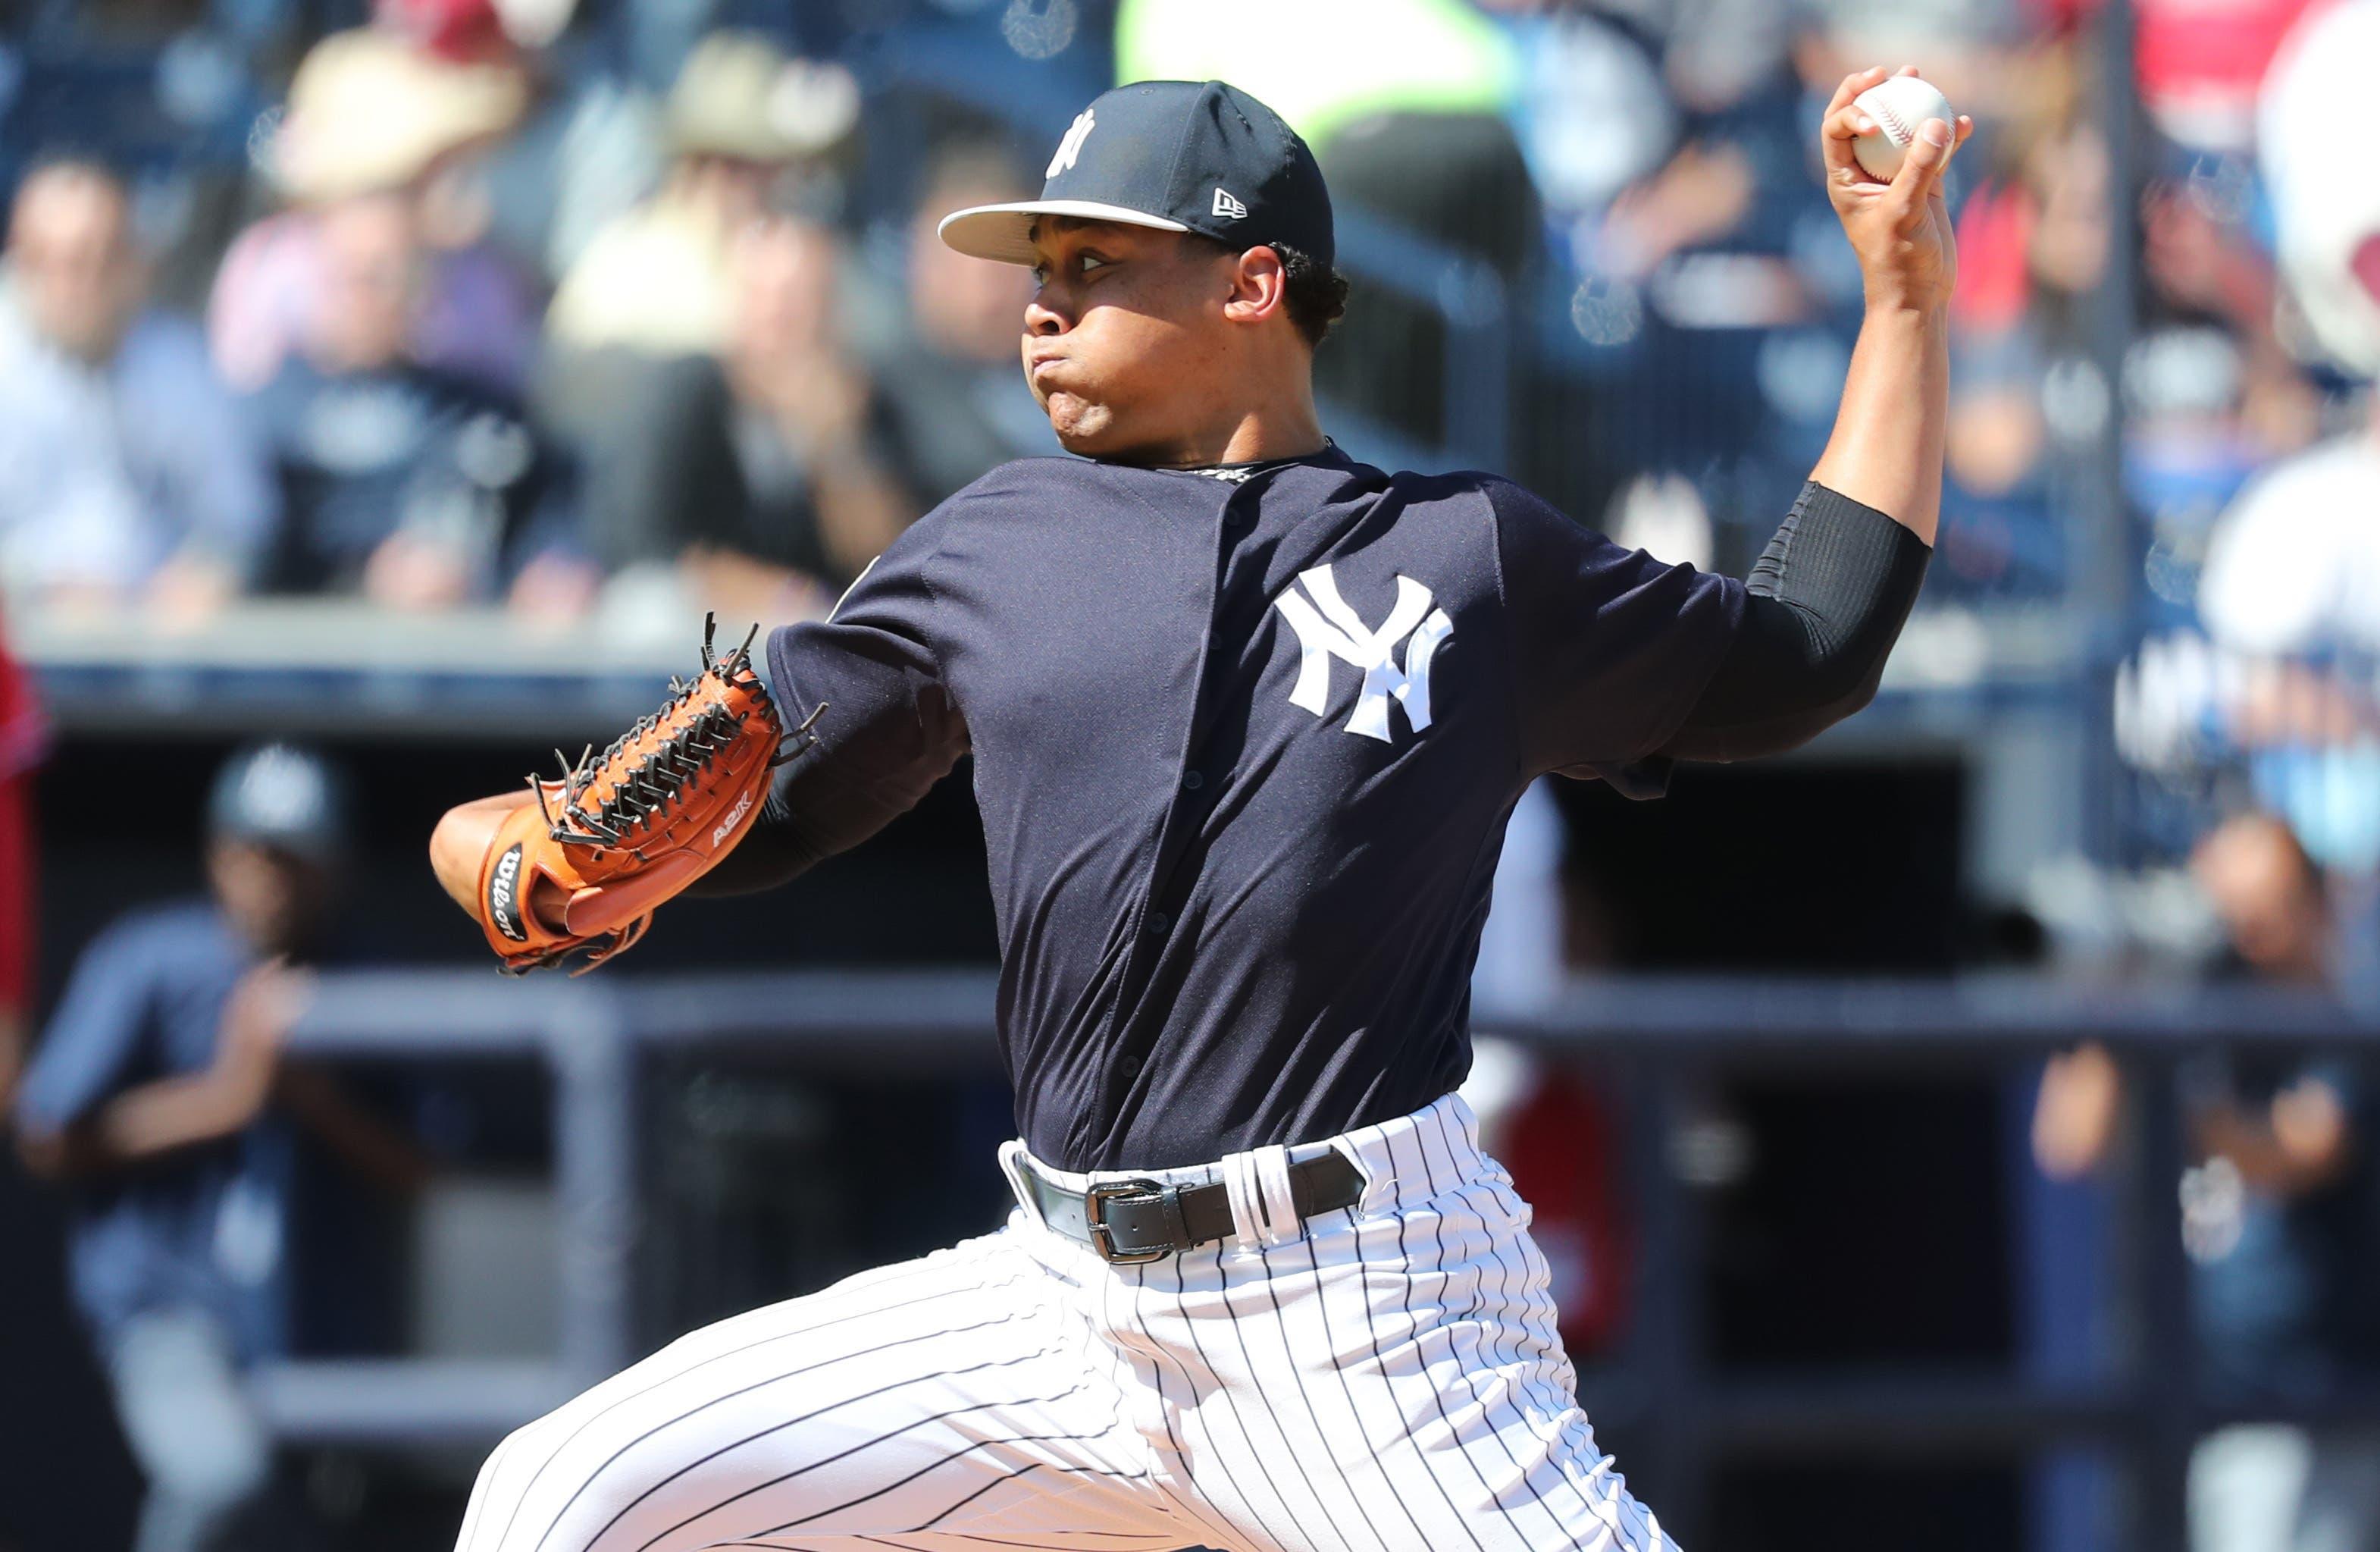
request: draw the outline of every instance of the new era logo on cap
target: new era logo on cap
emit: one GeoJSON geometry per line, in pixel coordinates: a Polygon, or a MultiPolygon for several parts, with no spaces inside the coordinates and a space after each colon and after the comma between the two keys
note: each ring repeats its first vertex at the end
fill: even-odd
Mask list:
{"type": "Polygon", "coordinates": [[[1048,165],[1040,199],[962,210],[943,219],[939,230],[943,241],[962,253],[1019,264],[1034,264],[1033,223],[1041,216],[1072,217],[1206,236],[1240,249],[1265,244],[1296,249],[1327,268],[1335,261],[1329,193],[1310,151],[1291,128],[1263,104],[1224,82],[1145,81],[1111,90],[1074,119],[1048,165]]]}

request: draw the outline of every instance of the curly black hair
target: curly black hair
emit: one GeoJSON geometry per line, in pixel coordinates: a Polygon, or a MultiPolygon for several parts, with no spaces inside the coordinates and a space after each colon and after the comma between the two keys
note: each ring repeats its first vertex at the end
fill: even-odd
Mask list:
{"type": "Polygon", "coordinates": [[[1338,269],[1325,266],[1301,250],[1279,243],[1271,245],[1281,259],[1286,280],[1285,305],[1293,322],[1310,346],[1319,347],[1333,324],[1344,315],[1351,287],[1348,280],[1338,269]]]}
{"type": "MultiPolygon", "coordinates": [[[[1281,258],[1285,277],[1284,305],[1293,324],[1310,346],[1319,347],[1333,325],[1345,314],[1351,282],[1337,269],[1326,267],[1302,250],[1282,243],[1267,243],[1281,258]]],[[[1231,244],[1198,234],[1198,240],[1210,244],[1219,252],[1235,255],[1242,250],[1231,244]]]]}

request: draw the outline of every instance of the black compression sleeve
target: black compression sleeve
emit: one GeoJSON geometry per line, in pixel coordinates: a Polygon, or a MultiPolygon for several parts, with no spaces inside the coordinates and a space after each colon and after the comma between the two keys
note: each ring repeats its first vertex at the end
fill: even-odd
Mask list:
{"type": "Polygon", "coordinates": [[[1913,532],[1882,513],[1814,483],[1807,484],[1752,571],[1742,628],[1694,709],[1662,752],[1674,758],[1726,761],[1780,752],[1794,747],[1868,703],[1920,588],[1932,551],[1913,532]]]}
{"type": "Polygon", "coordinates": [[[822,855],[808,845],[794,821],[782,779],[772,783],[771,794],[748,832],[734,849],[686,890],[689,895],[708,897],[744,894],[772,888],[792,881],[822,860],[822,855]]]}

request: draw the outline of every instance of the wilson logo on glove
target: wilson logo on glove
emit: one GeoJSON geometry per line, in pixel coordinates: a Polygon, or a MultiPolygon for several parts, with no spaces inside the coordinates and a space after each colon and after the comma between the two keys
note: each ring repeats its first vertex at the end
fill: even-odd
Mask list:
{"type": "Polygon", "coordinates": [[[517,843],[505,850],[493,868],[487,897],[491,915],[504,936],[515,941],[526,941],[526,935],[522,929],[517,904],[517,884],[523,848],[517,843]]]}
{"type": "Polygon", "coordinates": [[[481,924],[505,972],[516,974],[558,963],[584,951],[580,972],[623,952],[642,937],[655,910],[699,878],[741,840],[758,813],[772,769],[797,752],[787,740],[808,740],[823,703],[789,737],[749,658],[756,628],[732,654],[713,658],[715,619],[706,617],[702,673],[692,681],[672,680],[672,699],[595,755],[589,752],[564,765],[559,780],[528,779],[537,802],[517,809],[498,829],[482,862],[481,924]]]}

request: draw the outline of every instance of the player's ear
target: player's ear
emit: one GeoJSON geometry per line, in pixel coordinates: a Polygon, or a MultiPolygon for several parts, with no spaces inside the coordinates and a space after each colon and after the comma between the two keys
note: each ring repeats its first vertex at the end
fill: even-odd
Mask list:
{"type": "Polygon", "coordinates": [[[1228,272],[1229,290],[1223,306],[1226,318],[1237,322],[1260,323],[1276,315],[1284,308],[1287,279],[1283,263],[1278,252],[1270,247],[1261,246],[1242,251],[1228,272]]]}

